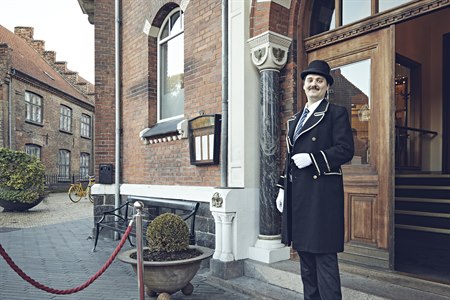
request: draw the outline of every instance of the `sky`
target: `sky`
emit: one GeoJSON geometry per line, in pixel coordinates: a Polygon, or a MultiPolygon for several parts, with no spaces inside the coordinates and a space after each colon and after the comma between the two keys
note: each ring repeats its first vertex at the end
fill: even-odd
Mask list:
{"type": "Polygon", "coordinates": [[[14,32],[14,27],[20,26],[29,27],[34,27],[34,40],[45,40],[45,51],[56,51],[56,61],[66,61],[69,69],[78,73],[82,77],[94,84],[94,26],[88,22],[88,16],[83,13],[77,0],[0,0],[0,24],[12,32],[14,32]]]}

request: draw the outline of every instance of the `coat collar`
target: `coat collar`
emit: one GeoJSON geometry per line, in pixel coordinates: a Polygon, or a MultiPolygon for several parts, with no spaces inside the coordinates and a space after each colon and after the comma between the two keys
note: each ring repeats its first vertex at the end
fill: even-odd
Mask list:
{"type": "MultiPolygon", "coordinates": [[[[319,105],[314,112],[308,119],[303,126],[301,130],[300,137],[304,133],[310,130],[318,124],[323,118],[329,107],[329,103],[327,100],[323,100],[319,105]]],[[[288,148],[289,153],[293,146],[293,134],[296,126],[300,118],[301,113],[303,109],[298,112],[291,118],[287,122],[288,134],[286,137],[288,148]]]]}

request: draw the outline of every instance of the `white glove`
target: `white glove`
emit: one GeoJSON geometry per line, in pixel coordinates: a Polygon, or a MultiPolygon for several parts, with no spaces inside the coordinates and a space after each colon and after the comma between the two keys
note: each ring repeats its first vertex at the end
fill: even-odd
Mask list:
{"type": "Polygon", "coordinates": [[[283,189],[279,189],[279,191],[276,201],[276,205],[279,212],[282,213],[283,211],[284,194],[284,190],[283,189]]]}
{"type": "Polygon", "coordinates": [[[292,159],[298,168],[301,169],[306,167],[312,164],[312,161],[309,154],[307,153],[301,153],[297,154],[296,153],[293,157],[292,155],[292,159]]]}

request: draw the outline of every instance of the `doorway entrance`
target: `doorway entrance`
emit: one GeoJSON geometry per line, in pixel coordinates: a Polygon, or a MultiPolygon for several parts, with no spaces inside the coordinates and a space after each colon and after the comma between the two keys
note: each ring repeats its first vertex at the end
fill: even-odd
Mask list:
{"type": "Polygon", "coordinates": [[[427,279],[446,283],[450,283],[450,209],[450,176],[446,174],[448,143],[448,114],[445,110],[448,105],[448,82],[448,49],[450,26],[448,20],[450,16],[450,9],[446,8],[396,25],[395,32],[395,94],[394,98],[395,108],[395,196],[394,269],[427,279]]]}

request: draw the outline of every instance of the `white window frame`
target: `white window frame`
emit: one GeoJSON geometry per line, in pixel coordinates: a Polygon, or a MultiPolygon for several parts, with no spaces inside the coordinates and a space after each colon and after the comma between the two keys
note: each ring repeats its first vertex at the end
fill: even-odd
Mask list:
{"type": "MultiPolygon", "coordinates": [[[[180,7],[177,7],[170,12],[164,21],[158,34],[157,41],[157,101],[157,118],[158,122],[163,122],[179,118],[184,116],[184,107],[183,110],[183,114],[178,115],[162,119],[161,118],[161,50],[160,52],[161,45],[166,43],[170,40],[175,38],[181,34],[185,35],[184,34],[184,14],[180,7]],[[178,12],[181,12],[181,19],[182,29],[178,32],[172,35],[170,33],[170,29],[168,37],[161,40],[160,38],[167,23],[170,22],[171,16],[178,12]]],[[[183,67],[184,65],[184,54],[183,56],[183,67]]],[[[184,99],[183,100],[183,107],[184,105],[184,99]]],[[[184,47],[183,50],[184,53],[184,47]]]]}
{"type": "Polygon", "coordinates": [[[61,105],[60,108],[60,130],[67,132],[72,132],[72,109],[69,107],[65,105],[61,105]]]}
{"type": "Polygon", "coordinates": [[[25,116],[26,120],[32,122],[42,124],[42,97],[34,93],[27,91],[25,91],[25,99],[26,109],[25,116]]]}
{"type": "Polygon", "coordinates": [[[90,116],[86,114],[81,114],[80,135],[83,137],[87,138],[91,138],[91,128],[92,120],[91,116],[90,116]]]}
{"type": "Polygon", "coordinates": [[[71,153],[69,150],[65,149],[60,149],[58,155],[58,179],[63,180],[69,180],[70,178],[70,171],[71,163],[70,165],[71,157],[71,153]]]}
{"type": "Polygon", "coordinates": [[[89,178],[90,168],[90,154],[85,152],[81,152],[80,155],[80,171],[79,169],[80,175],[80,179],[87,179],[89,178]]]}

